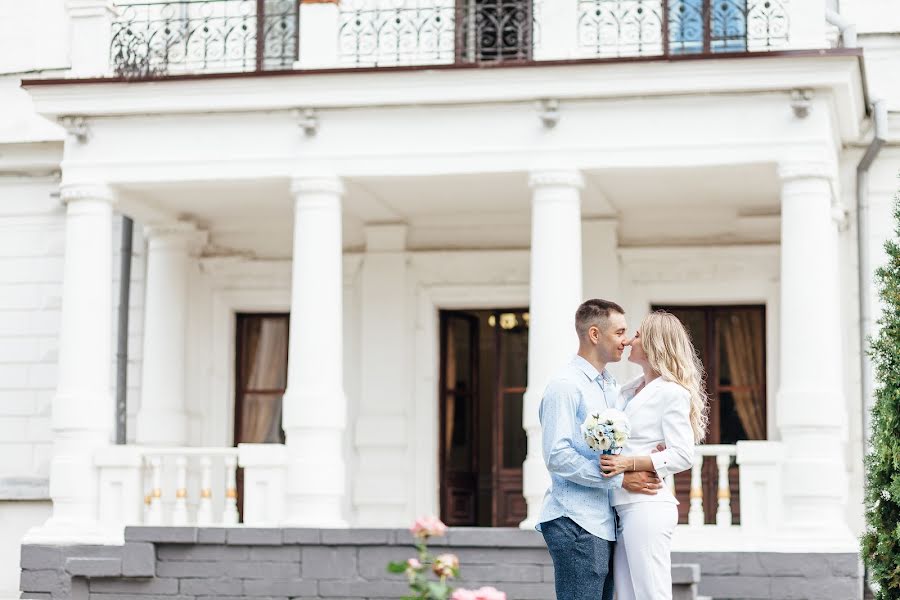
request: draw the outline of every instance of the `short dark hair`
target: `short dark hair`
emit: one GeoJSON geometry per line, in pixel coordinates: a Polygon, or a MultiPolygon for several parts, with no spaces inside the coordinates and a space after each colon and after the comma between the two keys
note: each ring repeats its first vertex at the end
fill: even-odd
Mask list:
{"type": "Polygon", "coordinates": [[[616,303],[611,301],[600,299],[589,299],[581,304],[578,308],[575,315],[575,327],[579,338],[584,338],[591,326],[597,326],[602,330],[605,328],[606,322],[612,313],[625,314],[624,309],[616,303]]]}

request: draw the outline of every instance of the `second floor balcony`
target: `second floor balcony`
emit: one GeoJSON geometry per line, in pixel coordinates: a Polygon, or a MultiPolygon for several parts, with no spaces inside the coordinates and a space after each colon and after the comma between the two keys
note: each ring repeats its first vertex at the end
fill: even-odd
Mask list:
{"type": "Polygon", "coordinates": [[[301,2],[297,0],[178,0],[166,2],[118,2],[109,22],[108,75],[137,79],[189,74],[266,71],[323,68],[385,67],[466,64],[490,65],[555,60],[703,57],[824,47],[824,15],[813,28],[809,22],[810,3],[800,10],[781,0],[359,0],[301,2]]]}

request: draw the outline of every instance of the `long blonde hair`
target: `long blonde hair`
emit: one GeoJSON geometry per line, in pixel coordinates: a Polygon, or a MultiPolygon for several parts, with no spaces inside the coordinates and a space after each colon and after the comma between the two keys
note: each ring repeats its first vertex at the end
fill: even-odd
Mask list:
{"type": "Polygon", "coordinates": [[[655,311],[646,316],[640,326],[641,343],[651,368],[665,380],[675,382],[690,392],[690,419],[696,444],[704,439],[708,424],[708,406],[704,378],[704,369],[686,329],[679,319],[672,314],[664,311],[655,311]]]}

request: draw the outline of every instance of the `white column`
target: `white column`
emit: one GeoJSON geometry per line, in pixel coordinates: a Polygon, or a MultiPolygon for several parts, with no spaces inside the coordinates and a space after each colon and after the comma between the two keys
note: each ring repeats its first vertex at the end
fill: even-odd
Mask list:
{"type": "Polygon", "coordinates": [[[53,453],[50,466],[50,495],[53,502],[53,512],[46,524],[26,534],[25,543],[41,543],[104,542],[98,526],[98,471],[94,464],[95,450],[109,445],[116,413],[111,391],[112,346],[112,192],[103,184],[62,185],[61,198],[66,204],[66,237],[57,389],[52,405],[53,453]]]}
{"type": "Polygon", "coordinates": [[[300,39],[299,58],[294,68],[303,69],[328,68],[338,66],[340,59],[339,51],[340,19],[340,4],[338,0],[320,0],[316,2],[301,2],[299,7],[300,13],[300,39]]]}
{"type": "Polygon", "coordinates": [[[180,222],[164,225],[148,226],[143,230],[148,243],[146,285],[143,361],[141,383],[141,401],[136,424],[136,439],[139,444],[176,446],[188,444],[188,434],[185,394],[186,338],[188,326],[188,290],[192,255],[203,239],[203,234],[189,223],[180,222]]]}
{"type": "Polygon", "coordinates": [[[346,527],[344,515],[346,476],[343,436],[346,425],[346,399],[343,388],[342,339],[342,262],[341,199],[343,188],[341,181],[333,177],[294,178],[291,188],[294,199],[294,234],[292,295],[287,389],[284,397],[283,422],[289,459],[287,520],[292,525],[316,527],[346,527]]]}
{"type": "Polygon", "coordinates": [[[532,211],[530,298],[530,323],[527,390],[524,401],[523,426],[527,435],[527,455],[523,467],[523,492],[528,508],[527,518],[519,526],[532,529],[538,517],[543,497],[550,481],[542,455],[538,410],[545,386],[554,373],[565,364],[577,350],[578,344],[574,326],[575,311],[582,300],[582,260],[580,191],[583,185],[580,173],[570,170],[533,172],[529,184],[533,190],[532,211]]]}
{"type": "Polygon", "coordinates": [[[785,451],[783,490],[785,506],[785,524],[792,529],[803,529],[805,535],[833,537],[849,543],[854,541],[846,523],[844,507],[847,493],[847,469],[844,450],[847,427],[847,413],[843,392],[841,353],[842,347],[837,232],[832,216],[832,174],[824,163],[789,163],[778,167],[782,185],[781,212],[781,257],[780,382],[777,398],[777,421],[785,451]]]}
{"type": "Polygon", "coordinates": [[[71,64],[70,75],[74,77],[95,77],[109,74],[109,51],[112,33],[112,25],[115,15],[114,1],[108,0],[66,0],[66,10],[69,21],[69,41],[71,64]]]}
{"type": "Polygon", "coordinates": [[[357,453],[357,468],[354,475],[354,506],[357,526],[402,526],[411,519],[412,465],[408,455],[409,423],[406,415],[413,415],[411,410],[409,348],[413,345],[412,324],[407,303],[406,225],[399,224],[366,225],[366,250],[361,267],[361,354],[359,415],[354,426],[354,436],[357,453]]]}

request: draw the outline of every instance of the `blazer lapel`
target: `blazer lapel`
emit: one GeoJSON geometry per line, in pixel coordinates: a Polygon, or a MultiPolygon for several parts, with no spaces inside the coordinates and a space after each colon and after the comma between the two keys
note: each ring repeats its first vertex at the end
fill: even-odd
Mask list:
{"type": "Polygon", "coordinates": [[[663,380],[659,377],[648,384],[634,396],[626,406],[624,412],[630,418],[640,406],[644,404],[654,396],[654,391],[663,380]]]}

